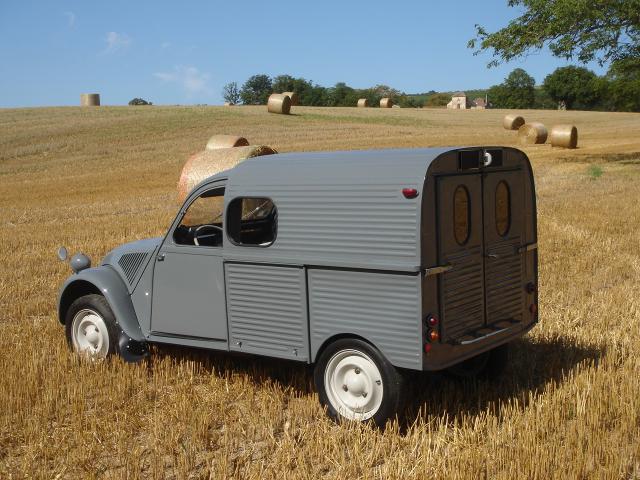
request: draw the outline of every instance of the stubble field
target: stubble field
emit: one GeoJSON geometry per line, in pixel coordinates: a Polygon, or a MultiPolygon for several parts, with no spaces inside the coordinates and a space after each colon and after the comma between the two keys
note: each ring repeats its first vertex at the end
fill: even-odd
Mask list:
{"type": "Polygon", "coordinates": [[[183,161],[214,133],[239,134],[284,151],[463,145],[516,145],[515,133],[501,129],[503,111],[371,110],[296,107],[293,116],[268,115],[264,107],[105,107],[0,110],[0,478],[416,478],[640,478],[640,114],[538,111],[523,111],[526,118],[547,124],[574,123],[580,131],[579,149],[570,152],[545,145],[523,148],[532,160],[537,185],[540,262],[540,324],[513,346],[511,363],[500,382],[464,382],[433,374],[412,377],[411,400],[400,422],[382,431],[360,425],[336,425],[326,418],[318,404],[309,369],[298,364],[169,348],[156,349],[148,362],[132,365],[116,360],[100,363],[83,362],[69,352],[54,310],[58,287],[70,271],[54,257],[59,245],[87,253],[96,263],[107,251],[124,242],[163,234],[177,210],[175,187],[183,161]]]}

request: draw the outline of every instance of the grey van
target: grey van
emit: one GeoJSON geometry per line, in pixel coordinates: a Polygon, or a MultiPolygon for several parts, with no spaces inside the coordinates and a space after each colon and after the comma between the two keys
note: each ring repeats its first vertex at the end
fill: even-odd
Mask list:
{"type": "Polygon", "coordinates": [[[91,268],[89,259],[81,253],[71,257],[72,274],[61,288],[58,311],[71,349],[100,359],[116,353],[131,361],[147,355],[148,344],[170,344],[266,356],[314,364],[314,378],[321,402],[333,418],[383,423],[398,413],[404,393],[403,378],[407,370],[432,371],[451,369],[462,374],[477,374],[506,361],[506,345],[537,323],[537,236],[534,182],[529,160],[522,151],[504,147],[474,147],[275,154],[248,160],[203,182],[190,193],[165,236],[126,244],[111,251],[97,267],[91,268]]]}

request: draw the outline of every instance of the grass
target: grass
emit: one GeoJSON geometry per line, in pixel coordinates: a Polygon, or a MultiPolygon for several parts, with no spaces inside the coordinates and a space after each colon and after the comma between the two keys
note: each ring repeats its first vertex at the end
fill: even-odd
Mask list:
{"type": "Polygon", "coordinates": [[[532,160],[537,183],[540,261],[540,324],[512,348],[514,355],[504,378],[498,383],[457,382],[438,374],[413,377],[411,401],[401,421],[380,432],[365,425],[333,425],[319,408],[309,371],[304,365],[170,348],[156,349],[148,362],[131,366],[118,360],[95,364],[81,361],[68,351],[55,312],[56,292],[69,271],[54,255],[60,244],[88,254],[96,261],[117,244],[163,233],[177,211],[175,187],[182,163],[214,133],[239,134],[283,151],[488,144],[513,145],[516,134],[501,129],[501,111],[474,111],[295,108],[297,116],[268,115],[264,108],[103,107],[95,109],[72,108],[0,110],[0,471],[0,478],[501,478],[640,478],[640,301],[637,294],[640,271],[640,189],[640,115],[586,112],[524,111],[527,120],[578,125],[581,147],[573,152],[542,145],[524,147],[532,160]],[[594,173],[585,174],[585,162],[600,169],[606,162],[606,174],[591,182],[594,173]]]}

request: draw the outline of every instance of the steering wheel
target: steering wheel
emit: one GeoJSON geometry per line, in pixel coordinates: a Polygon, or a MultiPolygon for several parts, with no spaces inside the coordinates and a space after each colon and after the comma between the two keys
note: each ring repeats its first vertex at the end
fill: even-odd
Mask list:
{"type": "Polygon", "coordinates": [[[223,231],[223,228],[219,226],[210,224],[204,224],[197,227],[194,232],[193,237],[194,243],[196,246],[200,246],[200,240],[213,237],[218,235],[222,235],[223,231]],[[216,230],[215,233],[204,234],[200,235],[200,233],[203,229],[207,229],[207,228],[216,230]]]}

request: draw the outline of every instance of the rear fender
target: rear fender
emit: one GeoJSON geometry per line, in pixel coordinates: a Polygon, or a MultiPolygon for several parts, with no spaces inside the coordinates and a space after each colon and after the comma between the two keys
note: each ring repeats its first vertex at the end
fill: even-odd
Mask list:
{"type": "Polygon", "coordinates": [[[104,296],[112,310],[120,328],[130,339],[139,342],[144,342],[145,338],[140,327],[127,287],[121,278],[112,267],[104,265],[99,267],[86,269],[69,277],[61,288],[58,301],[58,309],[59,321],[64,324],[67,310],[73,301],[86,294],[98,293],[104,296]]]}

